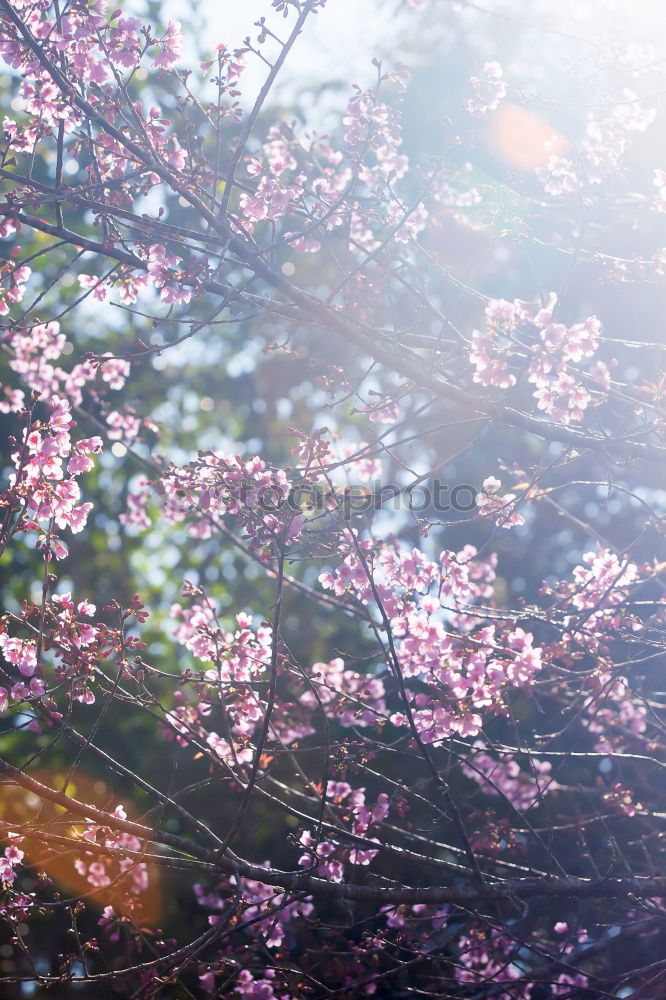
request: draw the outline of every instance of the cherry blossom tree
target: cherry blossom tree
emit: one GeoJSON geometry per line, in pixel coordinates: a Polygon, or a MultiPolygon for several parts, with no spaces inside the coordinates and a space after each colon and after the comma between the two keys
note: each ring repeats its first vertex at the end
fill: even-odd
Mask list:
{"type": "Polygon", "coordinates": [[[418,44],[412,69],[369,52],[364,84],[346,83],[345,108],[329,107],[326,132],[302,110],[288,118],[275,90],[313,21],[330,13],[334,0],[274,0],[243,45],[202,52],[187,25],[90,0],[0,0],[0,51],[12,104],[3,120],[0,293],[6,450],[0,533],[3,566],[16,575],[0,622],[2,995],[307,998],[341,997],[658,998],[665,990],[664,744],[663,375],[658,374],[666,249],[659,243],[666,188],[658,130],[664,59],[648,42],[628,41],[621,15],[605,39],[551,3],[491,5],[414,0],[377,4],[378,16],[399,16],[433,54],[466,40],[474,66],[414,156],[413,122],[422,114],[418,44]],[[233,439],[238,420],[219,389],[234,364],[258,373],[251,404],[262,414],[275,387],[261,388],[261,371],[280,372],[282,400],[266,438],[233,439]],[[578,52],[563,83],[548,60],[562,40],[578,52]],[[518,56],[504,63],[493,33],[507,21],[518,56]],[[94,542],[106,552],[82,590],[78,583],[94,542]],[[173,401],[192,398],[197,420],[182,419],[173,401]],[[256,93],[244,78],[263,66],[263,81],[256,93]],[[494,264],[476,271],[466,247],[494,264]],[[535,31],[544,49],[526,56],[535,31]]]}

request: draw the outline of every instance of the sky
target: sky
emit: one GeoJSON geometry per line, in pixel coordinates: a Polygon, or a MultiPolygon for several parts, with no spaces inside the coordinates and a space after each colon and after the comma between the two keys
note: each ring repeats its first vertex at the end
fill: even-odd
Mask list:
{"type": "MultiPolygon", "coordinates": [[[[345,93],[334,92],[322,98],[325,108],[346,102],[350,85],[355,82],[367,87],[374,77],[373,56],[391,54],[394,62],[400,33],[409,12],[399,13],[397,1],[393,4],[371,0],[330,0],[325,8],[311,16],[280,74],[276,95],[293,97],[296,91],[307,109],[310,104],[308,89],[326,80],[346,80],[345,93]]],[[[206,33],[206,46],[212,48],[221,41],[230,48],[241,47],[248,33],[254,43],[260,30],[253,25],[264,15],[268,26],[281,38],[287,37],[293,23],[293,13],[286,19],[271,8],[270,0],[208,0],[200,6],[201,29],[206,33]]],[[[265,78],[268,69],[258,58],[249,58],[245,75],[244,97],[252,103],[265,78]]],[[[183,0],[169,0],[169,16],[183,18],[183,0]]]]}
{"type": "MultiPolygon", "coordinates": [[[[295,97],[310,121],[320,128],[330,110],[344,108],[352,83],[368,86],[374,80],[373,56],[384,56],[387,66],[401,60],[400,44],[402,39],[417,40],[406,60],[411,66],[418,58],[418,12],[395,0],[328,0],[326,6],[311,16],[282,69],[273,94],[291,104],[295,97]],[[320,91],[324,81],[344,81],[344,87],[320,91]]],[[[493,42],[516,22],[535,25],[535,34],[523,33],[530,41],[531,51],[516,54],[531,60],[542,45],[545,53],[554,46],[566,61],[568,54],[575,60],[578,47],[572,39],[585,39],[594,47],[604,47],[609,27],[621,37],[625,26],[628,41],[634,38],[644,45],[655,44],[663,58],[663,21],[666,0],[572,0],[477,0],[466,9],[453,0],[440,0],[428,8],[426,19],[432,26],[463,22],[468,42],[477,47],[479,62],[499,57],[493,42]],[[551,27],[562,33],[559,37],[539,30],[551,27]]],[[[164,7],[167,16],[180,19],[199,45],[212,51],[219,42],[230,48],[241,47],[248,34],[254,42],[260,30],[254,24],[263,15],[268,26],[282,39],[288,35],[295,16],[292,10],[287,19],[272,8],[271,0],[197,0],[193,16],[189,0],[166,0],[164,7]]],[[[241,102],[250,107],[265,78],[268,68],[257,57],[248,57],[241,102]]],[[[269,58],[278,48],[267,43],[265,51],[269,58]]],[[[446,59],[446,46],[442,48],[442,57],[446,59]]]]}

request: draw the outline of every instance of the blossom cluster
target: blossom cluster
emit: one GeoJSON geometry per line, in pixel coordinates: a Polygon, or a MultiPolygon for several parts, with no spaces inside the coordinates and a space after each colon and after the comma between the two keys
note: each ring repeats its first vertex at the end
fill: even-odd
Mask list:
{"type": "Polygon", "coordinates": [[[616,103],[612,104],[607,114],[601,115],[591,113],[586,124],[584,136],[574,151],[568,156],[553,152],[548,158],[545,166],[537,168],[536,173],[547,194],[560,198],[575,195],[584,190],[594,190],[607,182],[621,170],[625,156],[630,149],[632,134],[646,131],[654,122],[657,115],[656,108],[644,106],[635,91],[625,87],[616,103]]]}
{"type": "Polygon", "coordinates": [[[470,81],[472,89],[472,96],[468,99],[467,109],[473,115],[479,117],[486,117],[488,113],[496,110],[506,95],[507,89],[503,76],[503,70],[500,64],[495,61],[484,63],[481,75],[472,77],[470,81]]]}
{"type": "Polygon", "coordinates": [[[515,810],[524,811],[539,803],[547,792],[556,790],[558,784],[549,776],[552,766],[550,762],[542,761],[532,757],[526,770],[521,768],[513,755],[509,753],[500,753],[496,759],[485,750],[482,744],[476,742],[473,755],[461,765],[464,773],[481,787],[485,794],[493,796],[503,796],[515,810]]]}
{"type": "MultiPolygon", "coordinates": [[[[304,829],[300,835],[299,842],[305,851],[299,860],[299,866],[310,869],[314,868],[319,876],[335,883],[342,882],[345,876],[345,862],[354,865],[368,866],[377,854],[379,849],[340,844],[331,839],[321,839],[315,836],[310,829],[304,829]]],[[[351,785],[343,781],[329,781],[327,785],[327,798],[333,805],[342,806],[349,817],[351,835],[379,843],[376,836],[368,837],[368,833],[389,816],[389,796],[381,792],[372,808],[366,802],[366,788],[352,789],[351,785]]]]}
{"type": "MultiPolygon", "coordinates": [[[[308,917],[313,911],[313,903],[308,899],[289,902],[285,893],[277,888],[254,879],[232,877],[229,881],[212,890],[206,890],[199,882],[193,886],[197,901],[200,906],[213,911],[224,911],[238,886],[244,906],[245,918],[254,923],[254,932],[260,936],[266,947],[275,948],[283,944],[290,922],[300,917],[308,917]]],[[[221,918],[214,913],[208,917],[210,925],[218,923],[221,918]]]]}
{"type": "Polygon", "coordinates": [[[263,556],[269,555],[274,540],[279,540],[282,545],[294,544],[299,540],[304,524],[304,516],[287,502],[292,488],[286,473],[283,469],[273,469],[259,456],[244,460],[240,455],[225,456],[217,453],[200,453],[195,461],[182,468],[173,466],[160,480],[160,488],[166,498],[165,515],[175,521],[194,515],[189,531],[198,538],[208,538],[214,533],[216,520],[228,515],[240,526],[249,543],[249,548],[263,556]]]}
{"type": "MultiPolygon", "coordinates": [[[[144,862],[132,857],[123,857],[118,860],[113,857],[113,852],[131,851],[137,853],[142,850],[142,844],[138,837],[128,833],[101,827],[89,821],[80,836],[83,849],[86,842],[108,848],[111,854],[101,860],[98,854],[83,853],[81,857],[74,860],[74,867],[77,873],[96,889],[105,889],[117,882],[127,886],[130,893],[137,895],[145,891],[149,884],[148,868],[144,862]]],[[[120,820],[127,820],[127,814],[123,806],[119,805],[115,809],[113,815],[120,820]]]]}
{"type": "Polygon", "coordinates": [[[341,545],[342,563],[333,571],[327,571],[319,576],[322,586],[340,596],[350,592],[365,605],[374,606],[386,617],[395,638],[397,663],[391,664],[406,679],[414,678],[428,685],[428,692],[406,689],[411,711],[401,706],[389,716],[396,726],[408,726],[410,713],[423,742],[435,743],[457,733],[464,737],[478,734],[481,724],[480,710],[492,706],[501,710],[503,690],[515,686],[530,685],[542,667],[542,651],[531,633],[499,623],[481,626],[474,614],[474,603],[492,598],[496,559],[475,560],[476,550],[470,545],[460,552],[442,551],[437,561],[429,560],[421,550],[403,551],[387,545],[377,554],[366,540],[352,545],[347,541],[341,545]]]}
{"type": "Polygon", "coordinates": [[[527,359],[527,380],[536,386],[533,395],[538,408],[555,422],[565,424],[581,422],[589,406],[603,401],[610,386],[609,367],[599,359],[587,372],[580,367],[582,362],[590,362],[600,345],[601,322],[594,316],[568,327],[554,320],[557,296],[553,292],[542,307],[521,301],[491,300],[485,309],[486,331],[474,331],[469,356],[474,368],[473,381],[485,387],[510,388],[516,385],[518,377],[511,363],[527,359]]]}

